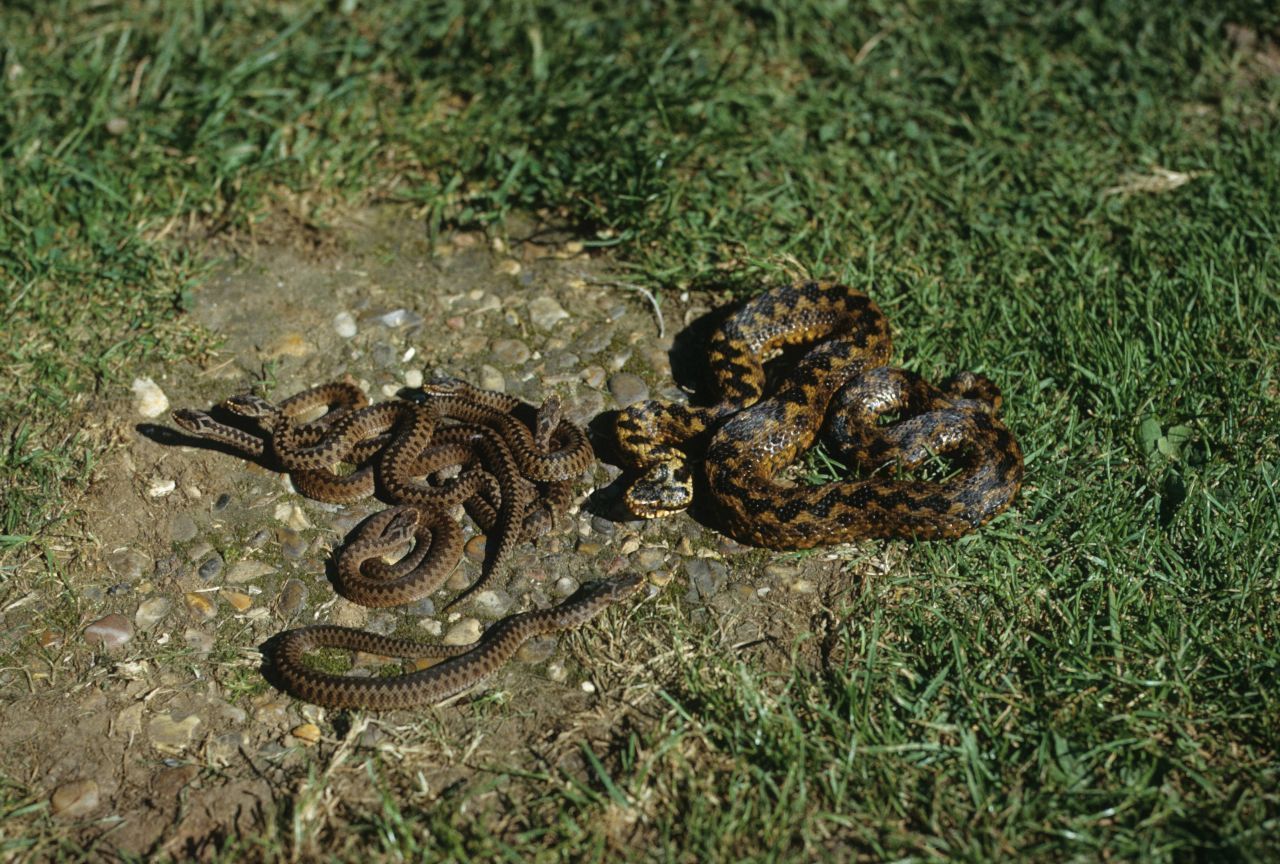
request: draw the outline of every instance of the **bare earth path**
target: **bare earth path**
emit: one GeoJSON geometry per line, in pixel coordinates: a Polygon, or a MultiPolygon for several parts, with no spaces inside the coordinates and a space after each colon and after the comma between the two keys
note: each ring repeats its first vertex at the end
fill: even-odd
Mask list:
{"type": "MultiPolygon", "coordinates": [[[[84,426],[119,443],[94,474],[63,547],[65,586],[11,600],[4,611],[4,639],[36,643],[22,668],[6,668],[0,718],[0,766],[37,805],[31,819],[56,819],[68,837],[102,851],[208,856],[228,837],[286,833],[295,855],[339,830],[350,813],[376,806],[380,785],[421,806],[462,790],[502,828],[501,812],[526,794],[488,769],[584,771],[578,742],[597,741],[606,752],[629,725],[660,722],[663,670],[679,662],[688,627],[706,641],[780,663],[833,591],[855,591],[840,556],[778,557],[737,547],[685,516],[646,524],[611,519],[607,488],[538,545],[523,545],[495,587],[446,615],[438,611],[453,590],[405,608],[372,612],[336,597],[325,576],[330,551],[378,502],[343,508],[318,504],[293,493],[284,479],[236,457],[175,438],[167,413],[145,418],[134,395],[124,391],[86,411],[84,426]],[[296,702],[268,685],[261,673],[260,644],[287,627],[325,621],[429,639],[471,642],[489,622],[512,612],[550,605],[586,581],[625,568],[646,572],[651,586],[636,604],[612,612],[573,637],[533,641],[507,670],[445,707],[377,716],[341,715],[296,702]],[[364,769],[372,756],[382,779],[364,769]]],[[[673,336],[722,297],[670,297],[663,310],[667,333],[660,339],[653,308],[578,244],[513,224],[503,239],[463,233],[430,244],[418,223],[395,213],[367,210],[337,229],[335,247],[262,246],[227,264],[195,294],[193,316],[224,340],[203,362],[152,370],[152,378],[173,407],[202,407],[256,385],[274,399],[349,373],[379,401],[440,371],[535,402],[556,391],[579,424],[645,396],[679,397],[667,359],[673,336]]],[[[581,478],[579,497],[610,484],[618,470],[602,462],[581,478]]],[[[455,590],[478,574],[478,540],[449,584],[455,590]]],[[[886,549],[875,545],[859,557],[861,573],[883,569],[886,549]]],[[[633,825],[622,819],[615,839],[624,844],[633,825]]]]}

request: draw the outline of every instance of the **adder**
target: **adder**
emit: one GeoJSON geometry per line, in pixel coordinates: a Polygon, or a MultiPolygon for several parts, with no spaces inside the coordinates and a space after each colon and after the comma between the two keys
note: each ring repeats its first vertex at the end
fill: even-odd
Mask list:
{"type": "Polygon", "coordinates": [[[810,281],[768,290],[745,303],[709,339],[709,363],[719,389],[719,401],[705,408],[660,401],[641,402],[620,411],[615,424],[617,442],[640,475],[624,495],[627,506],[639,517],[659,517],[687,508],[695,495],[692,459],[701,454],[711,516],[721,530],[740,542],[772,549],[800,549],[867,538],[955,538],[975,529],[1008,506],[1021,485],[1024,464],[1018,442],[998,417],[1001,401],[999,387],[983,376],[963,372],[936,389],[914,373],[888,367],[892,340],[886,316],[866,294],[834,281],[810,281]],[[867,476],[816,485],[787,482],[782,473],[816,442],[824,427],[838,429],[830,443],[838,456],[867,476]],[[785,347],[810,346],[773,392],[766,392],[765,361],[785,347]],[[902,478],[938,454],[950,456],[957,473],[944,479],[902,478]]]}

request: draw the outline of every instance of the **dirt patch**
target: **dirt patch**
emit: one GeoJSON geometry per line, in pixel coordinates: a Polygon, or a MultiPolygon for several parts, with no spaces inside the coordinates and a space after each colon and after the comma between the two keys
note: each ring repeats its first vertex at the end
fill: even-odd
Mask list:
{"type": "MultiPolygon", "coordinates": [[[[323,620],[432,640],[470,616],[493,620],[483,608],[442,613],[431,599],[404,609],[374,612],[337,599],[325,577],[329,554],[355,523],[382,504],[334,507],[303,499],[278,475],[177,434],[165,415],[141,418],[127,392],[93,406],[82,419],[86,433],[116,442],[79,501],[83,520],[68,533],[61,585],[38,584],[4,612],[4,628],[23,661],[8,671],[0,728],[0,771],[33,806],[26,823],[101,852],[203,857],[240,838],[265,835],[301,854],[389,790],[411,807],[469,788],[468,806],[492,819],[499,834],[515,792],[504,782],[481,787],[494,767],[585,773],[579,742],[596,741],[604,753],[626,717],[639,724],[680,649],[680,628],[697,627],[704,642],[752,654],[758,663],[786,663],[796,634],[823,626],[827,593],[846,563],[840,556],[779,557],[737,547],[685,516],[649,523],[618,521],[607,490],[574,511],[555,535],[520,549],[495,593],[505,611],[549,605],[584,581],[628,567],[648,572],[652,588],[635,608],[616,610],[582,633],[532,644],[511,667],[446,707],[374,717],[329,712],[294,701],[270,687],[262,675],[259,646],[282,629],[323,620]],[[378,753],[386,774],[375,778],[355,753],[378,753]]],[[[554,390],[581,424],[636,397],[687,398],[671,379],[672,336],[723,299],[705,295],[664,297],[664,338],[648,298],[610,276],[610,262],[567,237],[514,223],[501,238],[462,233],[434,242],[404,213],[369,210],[337,229],[334,250],[264,247],[228,263],[194,294],[193,316],[224,339],[220,349],[197,362],[148,371],[172,406],[204,407],[249,388],[276,398],[349,374],[379,401],[439,371],[536,402],[554,390]]],[[[583,477],[580,492],[608,488],[619,471],[603,462],[583,477]]],[[[474,580],[480,565],[465,559],[452,587],[474,580]]],[[[885,565],[868,559],[867,574],[885,565]]]]}

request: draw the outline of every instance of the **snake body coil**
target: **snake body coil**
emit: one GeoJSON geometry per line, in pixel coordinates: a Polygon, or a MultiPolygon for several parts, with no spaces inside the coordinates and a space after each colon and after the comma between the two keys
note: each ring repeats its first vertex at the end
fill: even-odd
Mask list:
{"type": "Polygon", "coordinates": [[[834,282],[806,282],[768,291],[752,299],[722,325],[709,342],[709,360],[720,391],[720,401],[705,409],[654,401],[629,406],[616,419],[616,436],[623,451],[643,473],[625,494],[628,507],[639,516],[660,516],[690,506],[694,486],[689,454],[705,449],[704,469],[711,510],[719,528],[741,542],[774,549],[797,549],[873,537],[954,538],[972,530],[1008,506],[1020,486],[1023,471],[1022,454],[1014,437],[998,419],[999,389],[984,377],[963,372],[939,390],[912,373],[886,367],[892,349],[888,323],[876,304],[863,293],[834,282]],[[872,475],[818,485],[786,483],[779,475],[816,441],[824,426],[835,430],[831,444],[842,459],[872,475]],[[812,344],[777,388],[767,395],[764,362],[779,349],[812,344]],[[957,475],[939,481],[897,478],[893,473],[917,469],[937,453],[950,456],[957,475]],[[880,425],[892,414],[899,422],[880,425]]]}

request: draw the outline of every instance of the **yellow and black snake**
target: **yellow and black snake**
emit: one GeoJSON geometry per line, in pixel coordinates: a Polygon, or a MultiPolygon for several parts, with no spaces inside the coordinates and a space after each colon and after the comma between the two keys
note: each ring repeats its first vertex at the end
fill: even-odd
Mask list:
{"type": "Polygon", "coordinates": [[[810,281],[773,289],[754,297],[723,323],[710,339],[709,358],[721,400],[707,408],[660,401],[642,402],[620,411],[615,426],[619,446],[642,473],[626,492],[625,503],[639,517],[670,515],[692,504],[694,483],[690,454],[705,453],[703,468],[715,526],[740,542],[773,549],[799,549],[866,538],[954,538],[973,530],[1007,507],[1019,489],[1023,473],[1022,453],[1014,437],[998,418],[1000,390],[984,376],[962,372],[937,389],[912,372],[886,367],[891,353],[891,336],[884,314],[866,294],[834,281],[810,281]],[[816,485],[786,483],[779,475],[815,443],[824,427],[836,456],[870,476],[816,485]],[[784,347],[811,345],[774,391],[766,394],[765,361],[784,347]],[[937,453],[948,456],[956,473],[940,480],[898,478],[895,473],[917,469],[937,453]]]}

